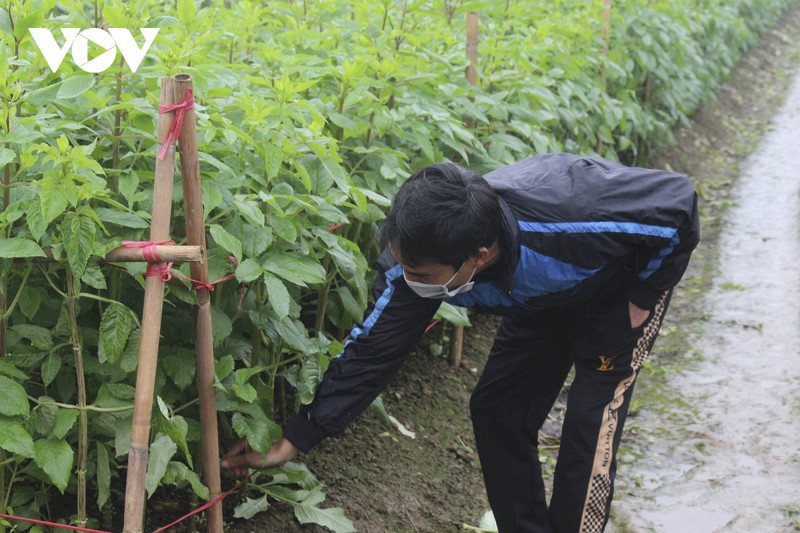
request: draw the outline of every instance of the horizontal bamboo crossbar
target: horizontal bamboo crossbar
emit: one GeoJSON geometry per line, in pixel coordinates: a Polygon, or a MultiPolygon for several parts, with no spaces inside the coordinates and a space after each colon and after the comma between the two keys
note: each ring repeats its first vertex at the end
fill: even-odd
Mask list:
{"type": "MultiPolygon", "coordinates": [[[[200,263],[204,262],[204,252],[201,246],[194,245],[190,246],[182,245],[159,245],[154,248],[162,262],[183,263],[200,263]]],[[[144,256],[144,250],[141,248],[130,248],[122,246],[109,251],[106,255],[104,259],[109,262],[148,262],[144,256]]],[[[13,259],[14,263],[30,262],[41,263],[49,263],[55,261],[51,247],[45,247],[43,250],[46,257],[23,258],[13,259]]]]}

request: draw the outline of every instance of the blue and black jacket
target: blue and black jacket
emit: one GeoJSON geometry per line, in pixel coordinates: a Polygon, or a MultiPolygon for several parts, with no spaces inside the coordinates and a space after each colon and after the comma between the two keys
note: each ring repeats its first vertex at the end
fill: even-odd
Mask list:
{"type": "MultiPolygon", "coordinates": [[[[489,173],[485,177],[498,195],[503,216],[500,262],[477,274],[473,290],[442,300],[454,305],[500,314],[527,313],[588,302],[609,287],[622,290],[630,301],[643,309],[652,309],[660,295],[680,281],[700,234],[696,192],[687,177],[666,171],[630,167],[600,159],[560,154],[533,157],[489,173]]],[[[386,250],[377,261],[379,273],[373,286],[374,304],[367,309],[364,321],[353,328],[341,354],[330,363],[313,401],[287,426],[285,436],[304,452],[327,436],[338,434],[371,403],[392,378],[424,332],[442,301],[418,297],[405,283],[401,267],[386,250]]]]}

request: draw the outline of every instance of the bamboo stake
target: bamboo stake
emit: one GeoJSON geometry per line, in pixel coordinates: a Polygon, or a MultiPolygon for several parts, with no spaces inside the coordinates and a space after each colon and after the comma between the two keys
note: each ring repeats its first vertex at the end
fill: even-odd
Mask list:
{"type": "Polygon", "coordinates": [[[466,77],[471,86],[475,86],[477,82],[478,47],[478,30],[479,14],[476,12],[469,12],[467,15],[467,56],[470,63],[467,68],[466,73],[466,77]]]}
{"type": "MultiPolygon", "coordinates": [[[[204,250],[199,246],[160,245],[155,247],[158,255],[164,262],[182,263],[185,262],[200,262],[204,260],[204,250]]],[[[142,248],[129,248],[122,246],[109,251],[103,259],[107,262],[148,262],[142,248]]],[[[16,258],[12,260],[15,263],[22,263],[26,262],[39,263],[50,263],[55,261],[51,247],[46,247],[42,249],[47,257],[23,258],[16,258]]]]}
{"type": "Polygon", "coordinates": [[[450,341],[450,359],[449,361],[450,365],[456,368],[460,367],[462,359],[463,342],[464,332],[464,326],[453,326],[450,341]]]}
{"type": "MultiPolygon", "coordinates": [[[[477,83],[478,44],[478,23],[479,17],[477,12],[470,12],[467,14],[466,41],[466,52],[469,63],[465,72],[465,76],[468,82],[471,86],[475,87],[477,83]]],[[[475,129],[476,123],[472,117],[465,120],[465,126],[469,129],[475,129]]]]}
{"type": "MultiPolygon", "coordinates": [[[[158,256],[165,262],[179,263],[188,262],[192,263],[204,261],[205,254],[204,249],[200,246],[158,245],[156,249],[158,256]]],[[[142,248],[135,248],[119,247],[108,252],[104,259],[109,262],[146,262],[142,248]]]]}
{"type": "MultiPolygon", "coordinates": [[[[139,352],[127,477],[124,511],[124,533],[142,533],[145,503],[145,483],[152,410],[165,286],[159,276],[148,276],[146,280],[142,319],[141,340],[139,352]]],[[[173,182],[174,144],[171,143],[163,160],[156,160],[150,240],[159,241],[169,239],[173,182]]],[[[159,144],[167,142],[167,132],[174,119],[174,112],[160,114],[157,137],[159,144]]],[[[162,78],[160,105],[173,105],[173,79],[162,78]]]]}
{"type": "MultiPolygon", "coordinates": [[[[221,493],[220,467],[216,404],[213,386],[215,376],[210,294],[209,289],[199,284],[197,291],[198,303],[195,308],[196,359],[198,392],[199,396],[204,480],[209,490],[209,498],[213,499],[221,493]]],[[[187,109],[179,137],[181,171],[186,219],[187,242],[191,245],[197,245],[206,250],[205,226],[196,135],[195,113],[193,109],[187,109]]],[[[222,502],[209,508],[207,518],[208,522],[207,533],[223,533],[222,502]]],[[[175,78],[175,101],[182,101],[186,92],[194,86],[190,75],[178,74],[175,78]]],[[[208,265],[204,262],[190,264],[192,278],[202,283],[208,283],[208,265]]]]}
{"type": "MultiPolygon", "coordinates": [[[[477,83],[478,43],[478,31],[479,13],[470,11],[467,15],[467,55],[469,62],[466,71],[466,78],[470,85],[474,87],[477,83]]],[[[462,359],[464,327],[454,325],[451,330],[450,347],[450,351],[448,361],[450,365],[456,368],[460,367],[462,359]]],[[[472,130],[476,127],[474,119],[466,119],[466,126],[472,130]]]]}
{"type": "MultiPolygon", "coordinates": [[[[607,71],[606,66],[608,59],[608,55],[610,47],[611,23],[612,0],[603,0],[601,33],[603,38],[601,66],[600,75],[604,90],[607,91],[607,71]]],[[[601,155],[603,148],[603,141],[598,139],[595,152],[601,155]]]]}
{"type": "Polygon", "coordinates": [[[611,26],[611,18],[612,0],[603,0],[603,19],[602,23],[603,45],[603,56],[607,57],[609,51],[611,26]]]}

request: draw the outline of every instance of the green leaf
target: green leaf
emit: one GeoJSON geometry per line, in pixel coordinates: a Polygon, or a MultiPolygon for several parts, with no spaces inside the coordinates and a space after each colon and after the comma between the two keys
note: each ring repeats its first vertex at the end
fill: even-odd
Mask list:
{"type": "Polygon", "coordinates": [[[307,499],[300,503],[292,503],[297,520],[302,524],[307,524],[311,523],[320,525],[332,530],[336,533],[352,533],[356,531],[353,524],[345,515],[343,509],[336,508],[321,509],[315,506],[324,499],[324,495],[318,490],[312,493],[307,499]]]}
{"type": "Polygon", "coordinates": [[[138,229],[150,228],[150,223],[145,220],[136,214],[127,212],[114,210],[107,208],[97,208],[95,211],[98,216],[103,222],[129,228],[138,229]]]}
{"type": "Polygon", "coordinates": [[[196,11],[195,0],[178,0],[177,5],[177,11],[178,19],[184,24],[188,26],[192,23],[195,17],[196,11]]]}
{"type": "Polygon", "coordinates": [[[128,171],[126,172],[122,172],[119,176],[119,189],[129,206],[132,206],[135,200],[135,196],[139,183],[139,175],[132,171],[128,171]]]}
{"type": "Polygon", "coordinates": [[[275,274],[292,283],[305,287],[307,283],[323,283],[326,279],[326,273],[323,267],[317,262],[309,257],[296,255],[291,255],[279,252],[273,252],[266,255],[262,263],[262,267],[266,270],[275,274]]]}
{"type": "Polygon", "coordinates": [[[148,494],[148,498],[152,496],[160,483],[166,472],[168,464],[177,451],[177,446],[173,440],[164,435],[160,435],[151,443],[148,459],[147,473],[145,483],[145,487],[148,494]]]}
{"type": "Polygon", "coordinates": [[[355,123],[351,119],[345,115],[335,112],[330,112],[327,117],[333,124],[344,129],[355,129],[356,127],[355,123]]]}
{"type": "Polygon", "coordinates": [[[9,149],[4,148],[0,148],[0,167],[2,167],[9,163],[13,161],[15,157],[15,152],[9,149]]]}
{"type": "Polygon", "coordinates": [[[15,326],[11,326],[12,331],[24,339],[28,339],[34,347],[40,350],[50,350],[53,346],[53,337],[49,329],[31,324],[19,324],[15,326]]]}
{"type": "Polygon", "coordinates": [[[7,11],[0,8],[0,32],[4,33],[8,35],[13,35],[13,28],[7,11]]]}
{"type": "Polygon", "coordinates": [[[104,385],[107,391],[115,398],[122,400],[130,400],[134,398],[135,394],[135,388],[129,384],[121,383],[106,383],[104,385]]]}
{"type": "Polygon", "coordinates": [[[102,317],[99,330],[100,335],[99,339],[98,358],[101,363],[109,362],[113,364],[117,362],[122,354],[133,328],[133,320],[130,309],[123,304],[115,303],[106,308],[102,317]]]}
{"type": "Polygon", "coordinates": [[[252,403],[256,400],[257,396],[257,391],[252,385],[248,384],[232,384],[231,389],[237,397],[244,401],[248,403],[252,403]]]}
{"type": "Polygon", "coordinates": [[[159,408],[155,418],[155,423],[156,431],[168,436],[180,449],[190,467],[193,467],[192,462],[192,458],[187,445],[186,437],[188,430],[188,425],[186,421],[183,417],[176,415],[170,415],[169,408],[160,396],[157,396],[157,403],[159,408]]]}
{"type": "Polygon", "coordinates": [[[69,431],[73,426],[78,417],[79,413],[77,409],[59,409],[56,414],[53,428],[49,437],[60,439],[64,438],[69,431]]]}
{"type": "Polygon", "coordinates": [[[26,216],[27,225],[32,236],[37,240],[41,239],[45,232],[49,223],[44,222],[40,200],[37,196],[31,203],[26,216]]]}
{"type": "Polygon", "coordinates": [[[262,366],[252,367],[244,368],[236,370],[234,380],[236,384],[244,384],[248,382],[252,377],[257,375],[270,369],[270,367],[262,366]]]}
{"type": "Polygon", "coordinates": [[[23,314],[30,320],[34,318],[40,307],[41,303],[41,296],[39,290],[35,289],[27,284],[22,290],[22,294],[19,301],[19,307],[23,314]]]}
{"type": "Polygon", "coordinates": [[[272,244],[273,240],[273,234],[271,228],[261,227],[256,227],[245,225],[243,229],[243,235],[241,241],[243,255],[250,257],[255,257],[259,256],[265,252],[268,246],[272,244]]]}
{"type": "Polygon", "coordinates": [[[43,250],[33,241],[23,238],[18,238],[4,239],[0,238],[0,257],[9,259],[31,257],[45,257],[43,250]]]}
{"type": "Polygon", "coordinates": [[[62,361],[60,356],[54,352],[50,352],[43,362],[41,368],[41,377],[45,386],[49,386],[57,376],[62,366],[62,361]]]}
{"type": "Polygon", "coordinates": [[[102,509],[105,504],[108,500],[110,495],[111,479],[110,461],[108,451],[104,444],[98,441],[97,444],[97,488],[98,492],[97,503],[99,509],[102,509]]]}
{"type": "Polygon", "coordinates": [[[215,374],[218,380],[222,381],[229,375],[234,371],[235,365],[235,361],[231,355],[226,355],[219,360],[215,364],[215,374]]]}
{"type": "Polygon", "coordinates": [[[241,438],[246,438],[253,450],[263,453],[266,453],[270,448],[273,442],[282,437],[282,430],[280,426],[267,418],[256,418],[240,413],[235,413],[232,418],[232,425],[234,430],[241,438]]]}
{"type": "Polygon", "coordinates": [[[264,271],[260,264],[255,259],[249,258],[241,262],[236,269],[235,273],[238,281],[243,282],[251,282],[257,279],[264,271]]]}
{"type": "Polygon", "coordinates": [[[167,374],[180,389],[183,390],[190,386],[194,381],[196,369],[195,357],[193,352],[188,350],[174,350],[178,353],[173,353],[161,359],[162,364],[167,374]]]}
{"type": "Polygon", "coordinates": [[[268,321],[265,325],[266,330],[272,341],[276,343],[282,343],[294,350],[296,350],[306,354],[311,353],[312,349],[306,328],[298,321],[294,321],[287,317],[281,321],[273,320],[268,321]]]}
{"type": "Polygon", "coordinates": [[[25,126],[18,125],[9,133],[5,136],[4,141],[10,143],[21,145],[25,145],[42,137],[42,134],[37,132],[28,130],[25,126]]]}
{"type": "Polygon", "coordinates": [[[259,498],[255,499],[246,498],[244,502],[238,505],[234,510],[234,517],[237,518],[251,519],[259,513],[268,510],[270,505],[267,498],[267,495],[264,495],[259,498]]]}
{"type": "Polygon", "coordinates": [[[131,334],[124,350],[120,358],[120,368],[127,372],[133,372],[136,368],[138,364],[138,359],[141,336],[141,329],[135,328],[131,334]]]}
{"type": "Polygon", "coordinates": [[[265,217],[263,213],[260,209],[260,204],[254,201],[237,201],[236,206],[240,214],[249,222],[254,226],[259,227],[263,227],[265,223],[265,217]]]}
{"type": "Polygon", "coordinates": [[[65,249],[66,249],[68,261],[73,272],[78,276],[82,276],[85,270],[90,256],[94,247],[96,231],[96,226],[93,220],[88,217],[77,215],[69,215],[62,223],[62,229],[65,249]]]}
{"type": "Polygon", "coordinates": [[[37,9],[31,12],[20,20],[16,21],[14,28],[14,36],[17,40],[21,40],[28,35],[28,29],[33,28],[40,27],[44,20],[44,13],[37,9]]]}
{"type": "Polygon", "coordinates": [[[35,454],[33,441],[30,435],[20,423],[15,420],[5,417],[0,417],[0,448],[12,453],[28,458],[34,458],[35,454]]]}
{"type": "Polygon", "coordinates": [[[288,316],[291,302],[291,297],[284,283],[274,275],[264,272],[264,279],[267,292],[268,300],[278,317],[281,319],[288,316]]]}
{"type": "Polygon", "coordinates": [[[214,346],[218,346],[220,344],[230,336],[232,332],[232,324],[230,319],[227,314],[216,306],[212,306],[211,312],[212,314],[212,335],[214,346]]]}
{"type": "Polygon", "coordinates": [[[280,145],[272,144],[266,148],[264,156],[268,178],[272,179],[275,178],[278,174],[281,168],[283,161],[283,153],[280,145]]]}
{"type": "Polygon", "coordinates": [[[174,485],[179,487],[188,482],[197,496],[203,500],[209,500],[209,489],[203,484],[198,476],[194,471],[189,469],[186,465],[177,461],[170,461],[162,483],[174,485]]]}
{"type": "Polygon", "coordinates": [[[302,404],[309,404],[313,400],[315,392],[322,378],[322,368],[319,359],[319,355],[314,354],[306,357],[303,362],[300,372],[300,385],[299,389],[300,395],[300,400],[302,404]]]}
{"type": "Polygon", "coordinates": [[[232,235],[221,226],[216,224],[212,224],[209,229],[211,235],[216,243],[233,255],[238,261],[242,261],[242,245],[241,241],[232,235]]]}
{"type": "Polygon", "coordinates": [[[467,327],[471,326],[467,310],[464,308],[454,306],[443,301],[442,303],[433,319],[442,319],[457,326],[463,326],[467,327]]]}
{"type": "Polygon", "coordinates": [[[65,80],[59,89],[56,97],[61,100],[75,98],[94,86],[95,82],[95,77],[90,74],[76,74],[65,80]]]}
{"type": "Polygon", "coordinates": [[[338,289],[338,295],[342,304],[343,309],[346,313],[349,322],[357,321],[363,314],[363,309],[354,298],[348,286],[343,286],[338,289]]]}
{"type": "Polygon", "coordinates": [[[130,417],[116,419],[115,428],[114,443],[115,447],[115,456],[120,457],[128,454],[129,450],[132,426],[132,422],[130,417]]]}
{"type": "Polygon", "coordinates": [[[35,461],[48,476],[53,483],[60,491],[63,494],[68,484],[70,474],[74,458],[74,452],[68,443],[64,440],[41,439],[34,442],[35,461]]]}
{"type": "Polygon", "coordinates": [[[28,399],[24,388],[18,383],[4,376],[0,376],[0,397],[3,399],[0,403],[0,414],[11,416],[18,415],[28,415],[30,408],[28,399]]]}
{"type": "Polygon", "coordinates": [[[40,183],[40,192],[39,197],[41,208],[41,213],[45,226],[61,215],[68,205],[68,200],[65,188],[55,177],[44,178],[40,183]]]}
{"type": "Polygon", "coordinates": [[[28,375],[18,369],[12,364],[8,361],[0,360],[0,373],[5,375],[11,377],[24,381],[28,379],[28,375]]]}
{"type": "Polygon", "coordinates": [[[93,263],[88,263],[85,271],[81,278],[82,281],[91,287],[98,290],[107,290],[107,284],[103,272],[97,264],[93,263]]]}
{"type": "Polygon", "coordinates": [[[282,239],[290,243],[294,243],[297,239],[297,229],[293,220],[270,213],[269,218],[269,224],[273,232],[282,239]]]}
{"type": "Polygon", "coordinates": [[[348,181],[347,175],[344,169],[333,157],[326,155],[319,157],[320,165],[320,171],[323,175],[323,179],[328,178],[333,180],[341,191],[348,193],[350,189],[351,185],[348,181]]]}
{"type": "MultiPolygon", "coordinates": [[[[103,17],[108,23],[110,27],[120,28],[127,26],[127,21],[123,11],[119,6],[106,2],[103,8],[103,17]]],[[[102,508],[102,505],[98,506],[102,508]]]]}

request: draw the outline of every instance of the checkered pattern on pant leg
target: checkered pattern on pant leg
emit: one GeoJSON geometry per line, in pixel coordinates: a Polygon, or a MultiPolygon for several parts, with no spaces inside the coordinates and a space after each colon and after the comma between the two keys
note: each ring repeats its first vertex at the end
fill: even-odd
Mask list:
{"type": "Polygon", "coordinates": [[[602,533],[605,522],[606,510],[611,491],[611,481],[609,475],[601,474],[593,477],[591,485],[588,506],[584,515],[584,520],[581,529],[581,533],[602,533]]]}

